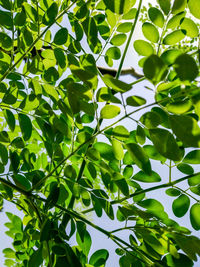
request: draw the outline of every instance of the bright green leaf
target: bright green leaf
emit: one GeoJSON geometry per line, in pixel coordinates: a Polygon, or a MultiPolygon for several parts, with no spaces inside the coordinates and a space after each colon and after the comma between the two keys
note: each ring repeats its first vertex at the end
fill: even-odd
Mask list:
{"type": "Polygon", "coordinates": [[[174,213],[176,217],[183,217],[185,215],[189,208],[190,204],[190,200],[188,196],[181,194],[178,198],[173,201],[172,207],[173,213],[174,213]]]}

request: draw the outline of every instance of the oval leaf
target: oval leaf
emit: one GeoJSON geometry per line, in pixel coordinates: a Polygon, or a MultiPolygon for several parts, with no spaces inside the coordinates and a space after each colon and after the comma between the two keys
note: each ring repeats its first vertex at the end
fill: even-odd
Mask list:
{"type": "Polygon", "coordinates": [[[173,201],[172,207],[173,213],[174,213],[176,217],[183,217],[185,215],[189,208],[190,204],[190,200],[188,196],[181,194],[178,198],[173,201]]]}

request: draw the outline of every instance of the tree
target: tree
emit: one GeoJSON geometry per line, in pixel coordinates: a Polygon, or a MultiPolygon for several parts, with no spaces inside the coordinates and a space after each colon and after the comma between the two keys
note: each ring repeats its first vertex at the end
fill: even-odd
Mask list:
{"type": "Polygon", "coordinates": [[[143,6],[142,0],[88,0],[0,0],[0,92],[1,96],[0,167],[0,205],[3,212],[3,199],[11,202],[25,214],[23,220],[14,214],[6,212],[9,220],[7,233],[13,240],[13,248],[7,248],[3,251],[6,257],[5,266],[50,266],[87,266],[104,266],[109,255],[108,250],[101,248],[88,257],[92,238],[86,226],[91,226],[116,243],[119,248],[115,251],[120,257],[119,263],[121,267],[140,266],[192,266],[200,252],[200,240],[186,228],[169,218],[162,204],[154,198],[154,192],[162,188],[166,188],[166,195],[174,198],[172,209],[176,217],[190,216],[191,227],[195,230],[200,230],[200,173],[194,171],[193,164],[200,164],[200,130],[199,126],[200,106],[200,97],[198,81],[200,59],[199,46],[199,34],[200,0],[158,0],[156,6],[143,6]],[[111,224],[114,217],[123,222],[124,227],[110,231],[93,223],[86,215],[92,212],[99,218],[104,214],[109,217],[111,224]],[[129,47],[135,50],[141,58],[136,64],[143,68],[143,74],[139,74],[133,69],[124,69],[123,65],[129,47]],[[151,86],[146,89],[153,90],[155,101],[147,104],[144,96],[134,94],[134,86],[145,80],[151,81],[151,86]],[[155,161],[164,167],[168,166],[169,178],[167,182],[156,172],[155,161]],[[132,41],[137,23],[141,23],[144,39],[132,41]],[[118,231],[130,231],[129,242],[118,237],[118,231]],[[131,84],[122,80],[122,75],[131,75],[136,79],[131,84]],[[184,174],[182,178],[173,177],[173,170],[177,170],[184,174]],[[71,246],[70,238],[76,234],[77,246],[71,246]],[[125,118],[133,123],[130,130],[124,123],[125,118]],[[138,121],[135,116],[139,111],[144,113],[138,121]],[[150,199],[144,195],[148,192],[153,192],[150,199]],[[106,60],[99,66],[99,58],[106,60]],[[187,187],[181,185],[183,181],[187,181],[187,187]],[[110,125],[103,126],[105,119],[110,125]],[[99,138],[100,134],[104,136],[103,142],[99,138]],[[113,62],[119,67],[114,69],[113,62]],[[131,226],[127,226],[127,222],[131,222],[131,226]]]}

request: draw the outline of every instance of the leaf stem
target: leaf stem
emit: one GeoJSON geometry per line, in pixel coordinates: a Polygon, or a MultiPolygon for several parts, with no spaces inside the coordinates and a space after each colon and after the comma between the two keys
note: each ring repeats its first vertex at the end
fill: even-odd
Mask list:
{"type": "Polygon", "coordinates": [[[118,79],[121,73],[121,72],[125,58],[130,44],[134,31],[136,27],[137,22],[139,17],[140,12],[142,3],[142,0],[140,0],[138,8],[136,14],[134,22],[132,27],[131,30],[129,37],[124,50],[119,66],[116,76],[117,80],[118,79]]]}

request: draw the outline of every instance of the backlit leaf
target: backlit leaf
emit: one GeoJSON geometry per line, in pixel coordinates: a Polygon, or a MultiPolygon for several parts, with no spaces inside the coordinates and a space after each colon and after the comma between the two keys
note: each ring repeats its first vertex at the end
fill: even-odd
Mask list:
{"type": "Polygon", "coordinates": [[[174,68],[179,78],[183,81],[187,80],[192,81],[196,78],[199,72],[197,65],[194,59],[190,56],[186,54],[181,54],[183,55],[178,56],[175,61],[174,64],[174,68]]]}
{"type": "Polygon", "coordinates": [[[162,28],[164,24],[164,17],[161,11],[158,9],[154,7],[152,7],[148,9],[148,14],[151,21],[157,26],[162,28]]]}
{"type": "Polygon", "coordinates": [[[183,217],[185,215],[189,208],[190,204],[190,200],[188,196],[181,194],[178,198],[173,201],[172,207],[173,213],[174,213],[176,217],[183,217]]]}
{"type": "Polygon", "coordinates": [[[154,50],[152,46],[149,42],[142,40],[136,40],[134,43],[134,48],[139,55],[145,56],[149,56],[154,53],[154,50]]]}
{"type": "Polygon", "coordinates": [[[200,147],[200,129],[198,125],[196,120],[190,116],[184,115],[172,115],[169,117],[172,129],[174,133],[186,146],[195,147],[200,147]]]}
{"type": "Polygon", "coordinates": [[[194,203],[196,204],[193,204],[190,210],[190,219],[192,226],[196,231],[200,230],[200,204],[198,203],[194,203]]]}
{"type": "Polygon", "coordinates": [[[146,39],[147,39],[152,42],[157,43],[159,39],[159,33],[157,29],[153,24],[146,22],[144,23],[143,23],[142,27],[142,31],[146,39]]]}
{"type": "Polygon", "coordinates": [[[112,0],[114,1],[107,0],[103,0],[103,1],[108,9],[109,9],[113,12],[119,14],[124,14],[128,12],[134,5],[136,2],[136,0],[112,0]]]}
{"type": "Polygon", "coordinates": [[[100,115],[101,113],[101,118],[106,119],[111,119],[117,116],[120,112],[120,108],[116,106],[112,105],[105,105],[101,110],[100,115]]]}
{"type": "Polygon", "coordinates": [[[188,5],[189,9],[193,16],[199,19],[200,19],[200,0],[189,0],[188,3],[188,5]]]}

